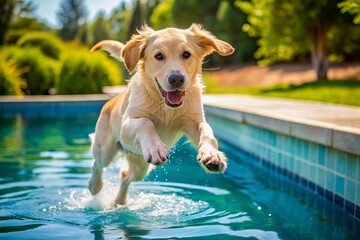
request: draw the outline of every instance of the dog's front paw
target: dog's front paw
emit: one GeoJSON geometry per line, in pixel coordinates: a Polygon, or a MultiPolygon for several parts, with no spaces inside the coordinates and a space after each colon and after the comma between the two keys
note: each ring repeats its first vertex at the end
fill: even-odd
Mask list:
{"type": "Polygon", "coordinates": [[[207,147],[203,148],[200,148],[199,151],[197,158],[201,165],[206,171],[214,173],[218,173],[218,172],[222,173],[226,170],[227,166],[227,159],[225,155],[221,152],[211,147],[205,148],[207,147]]]}
{"type": "Polygon", "coordinates": [[[159,166],[166,163],[168,159],[168,157],[167,148],[165,144],[161,142],[157,143],[159,144],[154,144],[145,149],[143,149],[143,154],[145,161],[156,166],[159,166]]]}

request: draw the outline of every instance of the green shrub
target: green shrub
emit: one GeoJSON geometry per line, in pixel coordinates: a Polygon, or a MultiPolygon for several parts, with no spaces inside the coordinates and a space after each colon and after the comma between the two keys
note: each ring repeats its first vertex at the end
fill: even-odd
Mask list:
{"type": "Polygon", "coordinates": [[[31,47],[35,48],[39,48],[43,54],[49,57],[57,60],[59,59],[63,49],[63,44],[61,40],[56,36],[50,33],[42,32],[31,32],[26,34],[19,39],[17,43],[17,46],[24,48],[31,47]]]}
{"type": "Polygon", "coordinates": [[[56,79],[58,75],[59,63],[56,61],[43,55],[39,49],[33,48],[29,48],[23,49],[15,47],[9,47],[11,48],[6,48],[1,51],[0,55],[6,56],[6,59],[13,59],[16,63],[19,68],[23,68],[24,72],[20,76],[26,80],[27,86],[24,90],[26,94],[39,95],[48,94],[49,89],[54,87],[56,79]]]}
{"type": "Polygon", "coordinates": [[[122,83],[122,77],[120,67],[112,60],[107,57],[105,53],[101,52],[97,52],[91,53],[87,51],[82,50],[74,52],[72,51],[66,54],[63,59],[63,64],[57,85],[57,94],[86,94],[101,93],[101,87],[106,86],[117,85],[122,83]]]}
{"type": "Polygon", "coordinates": [[[21,37],[30,32],[29,30],[25,29],[11,29],[6,33],[5,40],[5,44],[8,45],[16,45],[16,44],[21,37]]]}
{"type": "Polygon", "coordinates": [[[27,87],[25,82],[21,77],[23,70],[18,68],[15,61],[10,59],[9,60],[3,59],[5,58],[0,58],[0,95],[23,95],[22,87],[23,88],[27,87]]]}

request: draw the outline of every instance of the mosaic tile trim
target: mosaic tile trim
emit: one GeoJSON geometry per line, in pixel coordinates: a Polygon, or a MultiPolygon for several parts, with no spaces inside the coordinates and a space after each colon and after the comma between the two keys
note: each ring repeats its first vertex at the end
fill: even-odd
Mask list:
{"type": "Polygon", "coordinates": [[[263,166],[288,178],[304,186],[341,207],[360,220],[360,157],[356,155],[338,150],[319,144],[299,139],[283,134],[246,124],[237,122],[207,113],[207,119],[210,125],[212,126],[217,137],[229,143],[245,153],[251,159],[253,159],[263,166]]]}

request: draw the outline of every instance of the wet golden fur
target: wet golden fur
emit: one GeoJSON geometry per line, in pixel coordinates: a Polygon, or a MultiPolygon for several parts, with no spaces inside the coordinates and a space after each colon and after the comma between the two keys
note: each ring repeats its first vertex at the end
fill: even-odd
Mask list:
{"type": "Polygon", "coordinates": [[[130,182],[143,179],[149,171],[149,165],[158,166],[167,162],[167,150],[185,133],[193,143],[199,149],[198,160],[203,168],[209,172],[224,172],[227,166],[226,156],[218,150],[218,145],[210,127],[205,120],[201,97],[203,87],[201,79],[203,58],[214,51],[224,56],[232,54],[234,50],[229,44],[218,39],[199,25],[193,24],[189,29],[183,29],[169,28],[157,31],[145,26],[125,44],[109,40],[101,41],[93,47],[92,51],[100,49],[106,50],[114,57],[122,61],[130,73],[134,73],[127,87],[126,91],[118,95],[105,104],[97,122],[92,149],[95,157],[89,187],[92,194],[96,194],[102,189],[102,171],[112,160],[118,150],[124,150],[129,166],[127,170],[122,171],[119,193],[115,201],[116,204],[125,204],[127,191],[130,182]],[[183,81],[175,87],[168,82],[172,74],[181,75],[183,81]],[[178,95],[173,94],[173,100],[169,96],[177,90],[178,95]]]}

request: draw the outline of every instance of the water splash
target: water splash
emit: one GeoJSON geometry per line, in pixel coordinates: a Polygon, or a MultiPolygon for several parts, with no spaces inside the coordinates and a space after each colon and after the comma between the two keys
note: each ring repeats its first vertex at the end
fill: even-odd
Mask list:
{"type": "Polygon", "coordinates": [[[104,188],[102,192],[96,196],[92,196],[87,189],[71,189],[64,192],[59,191],[58,195],[63,197],[63,200],[58,204],[59,206],[55,209],[80,210],[109,211],[121,210],[136,211],[150,217],[163,217],[184,215],[184,216],[193,214],[208,207],[208,203],[204,201],[196,201],[171,192],[182,192],[185,190],[180,188],[179,184],[163,186],[159,185],[150,187],[151,183],[142,183],[131,187],[128,199],[128,204],[124,206],[120,206],[114,207],[113,201],[115,198],[115,187],[110,182],[104,183],[104,188]],[[141,190],[145,188],[149,188],[149,193],[141,190]]]}
{"type": "Polygon", "coordinates": [[[208,215],[209,203],[201,200],[194,200],[181,194],[187,193],[186,189],[189,185],[182,186],[178,184],[174,184],[168,183],[164,186],[156,183],[144,182],[133,185],[129,192],[128,201],[128,205],[114,207],[113,202],[115,195],[114,193],[117,188],[112,182],[105,182],[103,191],[96,196],[92,196],[87,189],[69,189],[58,191],[58,202],[42,209],[43,214],[47,214],[47,218],[51,219],[56,216],[56,220],[70,222],[77,225],[89,225],[96,228],[110,227],[111,226],[115,227],[120,225],[129,227],[141,225],[141,229],[148,229],[179,226],[186,225],[186,222],[206,217],[208,215]],[[71,215],[71,220],[68,219],[71,215]]]}

